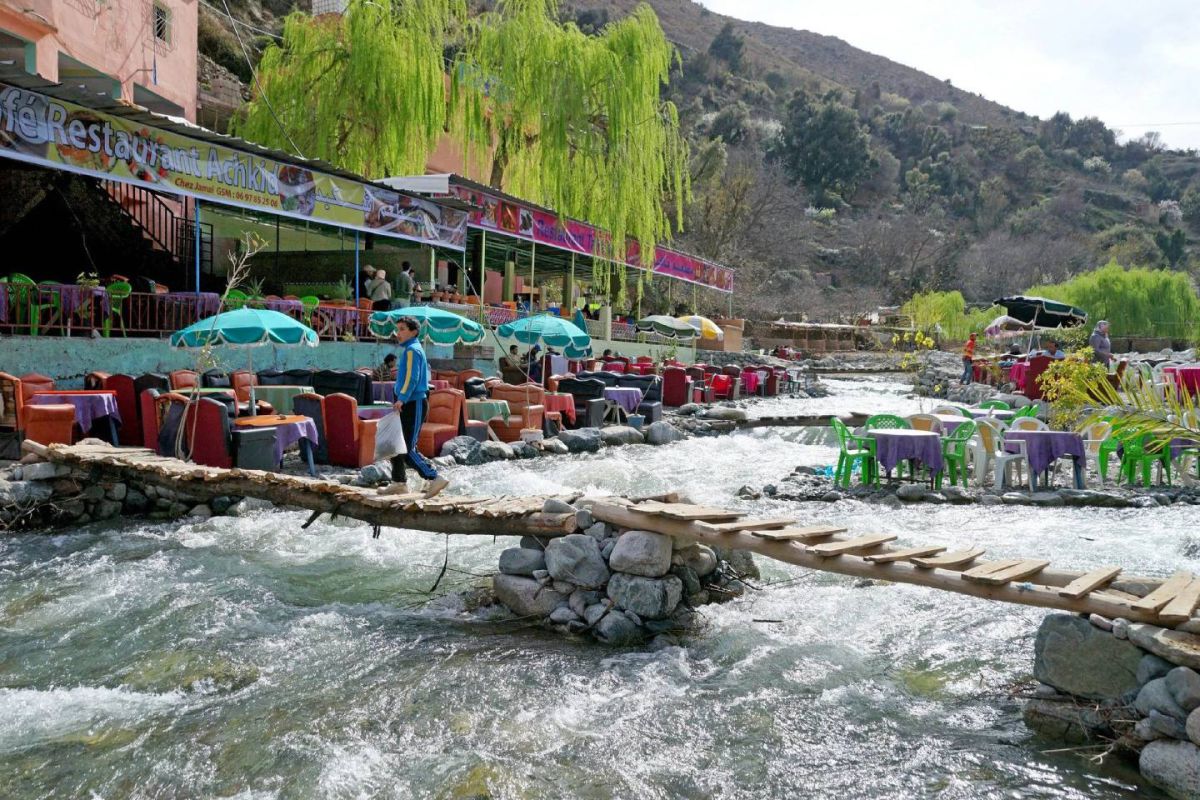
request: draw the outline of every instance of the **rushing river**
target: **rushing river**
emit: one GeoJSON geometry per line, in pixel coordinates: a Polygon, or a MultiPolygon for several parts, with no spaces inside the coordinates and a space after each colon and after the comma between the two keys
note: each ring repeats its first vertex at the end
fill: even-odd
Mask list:
{"type": "MultiPolygon", "coordinates": [[[[303,513],[264,511],[250,516],[174,524],[125,523],[0,539],[0,798],[609,798],[1107,798],[1162,797],[1121,762],[1087,763],[1091,751],[1067,752],[1030,734],[1009,691],[1030,677],[1033,635],[1044,612],[908,586],[876,585],[762,561],[761,590],[733,603],[705,608],[706,628],[680,647],[615,651],[461,611],[453,592],[486,582],[499,552],[515,540],[439,536],[387,529],[377,541],[363,524],[323,520],[302,532],[303,513]],[[450,568],[432,602],[427,594],[448,552],[450,568]]],[[[845,524],[854,532],[895,531],[902,542],[986,544],[993,555],[1045,555],[1064,568],[1119,563],[1139,573],[1200,568],[1191,534],[1200,514],[1191,506],[1145,510],[1053,509],[929,506],[893,509],[846,501],[833,505],[754,504],[760,512],[845,524]]],[[[835,451],[803,431],[759,429],[742,434],[574,457],[459,468],[452,473],[455,491],[514,494],[576,489],[632,494],[679,488],[705,502],[747,508],[736,489],[777,481],[798,464],[828,465],[835,451]]],[[[918,410],[901,385],[881,380],[831,382],[838,394],[820,401],[772,400],[757,413],[918,410]]]]}

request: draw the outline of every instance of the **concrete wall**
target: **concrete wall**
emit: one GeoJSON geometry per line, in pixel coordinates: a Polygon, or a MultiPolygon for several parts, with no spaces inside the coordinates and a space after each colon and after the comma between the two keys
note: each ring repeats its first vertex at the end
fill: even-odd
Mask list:
{"type": "MultiPolygon", "coordinates": [[[[48,375],[62,388],[81,388],[84,375],[92,371],[138,375],[148,372],[166,373],[173,370],[195,368],[195,353],[170,348],[166,340],[125,338],[96,339],[85,337],[12,336],[0,338],[0,370],[18,376],[30,372],[48,375]]],[[[316,348],[290,348],[267,346],[248,350],[215,348],[214,352],[223,368],[230,370],[245,368],[251,361],[255,370],[313,367],[320,369],[350,369],[380,364],[385,355],[396,350],[396,344],[323,342],[316,348]]],[[[435,367],[479,369],[487,374],[497,374],[495,357],[490,348],[462,348],[461,358],[455,359],[455,347],[427,345],[426,352],[435,367]]]]}

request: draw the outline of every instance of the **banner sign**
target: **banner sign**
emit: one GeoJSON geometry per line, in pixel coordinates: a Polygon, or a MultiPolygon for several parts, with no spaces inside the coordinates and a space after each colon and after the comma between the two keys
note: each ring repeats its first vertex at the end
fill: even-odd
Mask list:
{"type": "MultiPolygon", "coordinates": [[[[494,231],[584,255],[612,259],[611,235],[589,224],[570,219],[561,219],[556,215],[468,187],[452,184],[452,192],[458,198],[476,207],[470,214],[470,226],[494,231]]],[[[657,245],[652,270],[657,274],[700,285],[726,293],[733,292],[733,270],[710,261],[657,245]]],[[[644,269],[636,241],[630,241],[626,248],[626,264],[637,269],[644,269]]]]}
{"type": "Polygon", "coordinates": [[[469,214],[364,182],[343,178],[138,123],[0,82],[0,156],[213,202],[464,251],[469,214]]]}

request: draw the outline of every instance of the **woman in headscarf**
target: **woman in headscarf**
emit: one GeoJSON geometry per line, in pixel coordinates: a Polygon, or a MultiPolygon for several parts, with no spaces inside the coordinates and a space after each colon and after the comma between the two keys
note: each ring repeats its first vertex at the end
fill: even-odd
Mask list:
{"type": "Polygon", "coordinates": [[[1109,324],[1107,320],[1099,320],[1089,340],[1089,345],[1092,349],[1094,360],[1108,367],[1112,359],[1112,351],[1111,342],[1108,335],[1109,329],[1109,324]]]}

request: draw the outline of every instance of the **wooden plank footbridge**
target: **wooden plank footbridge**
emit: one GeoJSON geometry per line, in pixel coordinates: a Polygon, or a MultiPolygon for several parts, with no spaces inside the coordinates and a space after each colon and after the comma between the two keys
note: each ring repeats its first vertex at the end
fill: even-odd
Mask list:
{"type": "MultiPolygon", "coordinates": [[[[1118,565],[1084,571],[1055,568],[1044,558],[987,558],[984,547],[899,546],[893,534],[850,535],[845,527],[801,525],[793,518],[749,518],[740,512],[690,504],[673,494],[639,499],[568,494],[555,497],[589,512],[593,518],[626,529],[648,530],[713,546],[743,550],[805,568],[889,582],[908,583],[987,599],[1176,627],[1189,621],[1200,627],[1200,578],[1181,571],[1165,579],[1125,575],[1118,565]]],[[[535,536],[545,539],[577,532],[577,513],[546,513],[546,496],[495,497],[383,495],[372,489],[345,485],[335,481],[252,470],[227,469],[195,465],[138,448],[116,448],[91,440],[78,444],[29,447],[47,460],[92,471],[95,478],[126,480],[162,487],[203,500],[222,495],[250,497],[314,512],[306,526],[323,514],[354,518],[375,525],[448,534],[535,536]]]]}

